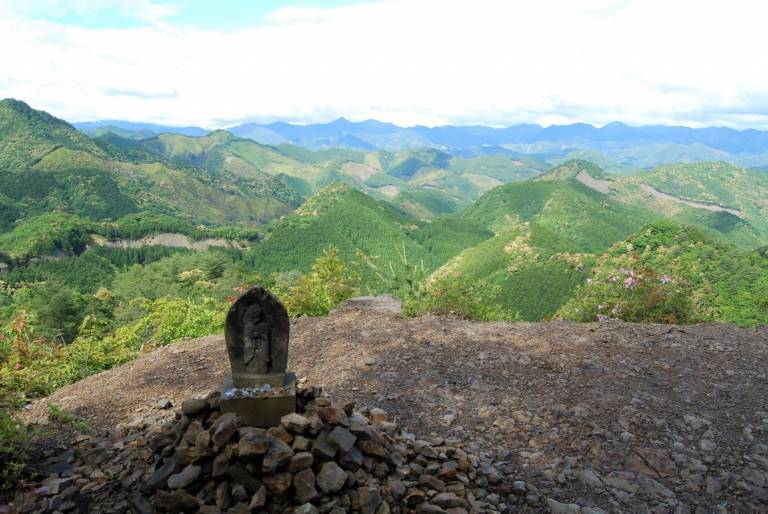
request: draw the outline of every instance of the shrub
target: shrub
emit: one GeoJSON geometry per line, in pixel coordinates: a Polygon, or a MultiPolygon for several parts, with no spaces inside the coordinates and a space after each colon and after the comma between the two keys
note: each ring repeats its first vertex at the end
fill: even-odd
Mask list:
{"type": "Polygon", "coordinates": [[[492,321],[494,320],[519,319],[519,314],[505,309],[497,300],[500,292],[500,287],[481,279],[477,280],[467,279],[459,274],[455,274],[438,279],[416,288],[404,300],[404,313],[409,316],[417,316],[429,313],[437,315],[455,315],[468,319],[492,321]]]}
{"type": "Polygon", "coordinates": [[[291,316],[320,316],[327,315],[329,311],[343,301],[353,296],[358,291],[359,283],[359,274],[352,272],[341,259],[336,248],[330,247],[314,262],[310,272],[297,278],[294,284],[286,288],[276,284],[275,292],[285,305],[291,316]]]}
{"type": "Polygon", "coordinates": [[[14,419],[7,408],[0,406],[0,498],[14,490],[16,483],[21,476],[24,469],[28,450],[32,440],[33,432],[23,424],[14,419]]]}
{"type": "Polygon", "coordinates": [[[132,302],[143,315],[137,320],[116,330],[111,334],[104,337],[104,320],[93,314],[86,317],[80,325],[78,337],[70,344],[62,344],[37,337],[34,332],[34,316],[22,310],[6,325],[0,329],[0,396],[16,402],[23,402],[28,397],[43,396],[62,386],[134,359],[147,349],[169,344],[188,337],[199,337],[222,332],[227,303],[210,299],[200,301],[164,298],[152,301],[142,299],[132,302]]]}
{"type": "Polygon", "coordinates": [[[682,324],[693,323],[701,320],[694,308],[694,289],[691,283],[682,278],[659,274],[650,268],[645,268],[640,271],[636,271],[622,268],[618,272],[599,276],[589,280],[588,289],[589,293],[580,295],[580,301],[576,304],[568,304],[564,310],[566,317],[582,321],[604,320],[613,318],[636,322],[650,322],[674,324],[682,324]]]}

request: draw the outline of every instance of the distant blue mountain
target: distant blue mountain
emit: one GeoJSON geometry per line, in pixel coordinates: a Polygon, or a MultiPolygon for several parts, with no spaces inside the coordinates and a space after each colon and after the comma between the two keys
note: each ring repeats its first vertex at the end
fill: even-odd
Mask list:
{"type": "Polygon", "coordinates": [[[632,127],[619,122],[614,122],[601,127],[580,123],[544,127],[532,124],[523,124],[502,128],[479,126],[402,127],[373,120],[354,122],[340,118],[330,123],[301,125],[278,122],[267,124],[251,123],[228,128],[233,134],[244,137],[255,128],[264,129],[279,136],[286,141],[311,147],[317,146],[317,141],[332,139],[336,140],[343,136],[354,136],[377,147],[385,146],[408,147],[411,140],[416,138],[428,141],[431,145],[449,148],[465,148],[484,145],[493,146],[565,141],[602,144],[607,143],[626,145],[669,143],[683,145],[701,144],[714,149],[736,154],[768,152],[768,132],[755,130],[738,130],[720,127],[698,128],[655,125],[632,127]],[[383,145],[376,142],[386,141],[383,145]]]}
{"type": "MultiPolygon", "coordinates": [[[[270,145],[289,143],[313,149],[338,147],[364,151],[383,150],[394,151],[419,148],[437,148],[458,156],[491,155],[534,155],[548,159],[559,159],[589,155],[609,168],[640,168],[675,162],[688,162],[706,160],[723,160],[743,166],[755,167],[768,165],[768,131],[731,129],[721,127],[693,128],[678,126],[653,125],[633,127],[619,122],[610,123],[602,127],[581,123],[543,127],[535,124],[519,124],[504,128],[496,128],[479,125],[426,127],[422,126],[403,127],[375,120],[355,122],[340,118],[332,122],[306,125],[276,122],[266,124],[248,123],[227,128],[234,135],[270,145]]],[[[194,136],[206,135],[209,131],[199,127],[179,127],[111,120],[75,123],[76,127],[91,135],[113,128],[133,132],[134,139],[165,132],[194,136]]]]}
{"type": "Polygon", "coordinates": [[[89,134],[95,130],[104,127],[115,127],[127,131],[156,135],[163,133],[172,133],[197,137],[206,135],[212,131],[194,126],[181,127],[148,123],[134,122],[118,120],[100,120],[98,121],[92,121],[71,123],[73,126],[82,131],[89,134]]]}

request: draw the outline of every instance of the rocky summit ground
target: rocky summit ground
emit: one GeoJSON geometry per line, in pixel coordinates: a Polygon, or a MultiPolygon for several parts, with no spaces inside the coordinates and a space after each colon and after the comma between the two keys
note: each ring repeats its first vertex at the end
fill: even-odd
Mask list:
{"type": "MultiPolygon", "coordinates": [[[[744,330],[725,325],[667,326],[609,322],[589,325],[566,322],[520,323],[484,323],[437,317],[410,319],[382,310],[347,308],[324,318],[302,318],[292,322],[289,367],[305,382],[321,386],[331,400],[354,400],[359,408],[383,407],[395,422],[422,438],[460,440],[475,453],[489,456],[506,483],[523,483],[540,494],[540,501],[521,504],[495,492],[489,497],[496,511],[609,512],[768,512],[768,329],[744,330]]],[[[229,366],[222,337],[214,336],[161,348],[133,362],[74,384],[31,406],[24,414],[25,420],[47,423],[49,401],[87,420],[96,431],[159,422],[175,410],[160,408],[217,390],[229,366]]]]}

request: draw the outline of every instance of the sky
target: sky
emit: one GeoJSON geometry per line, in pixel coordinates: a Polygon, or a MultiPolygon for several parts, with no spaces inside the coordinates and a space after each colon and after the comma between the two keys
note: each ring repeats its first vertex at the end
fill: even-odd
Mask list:
{"type": "Polygon", "coordinates": [[[768,14],[768,2],[741,0],[383,0],[379,1],[265,0],[0,0],[0,97],[14,97],[70,121],[113,119],[218,128],[248,121],[325,122],[342,116],[351,120],[377,119],[404,125],[481,124],[500,127],[528,121],[545,125],[579,122],[601,125],[612,122],[768,129],[768,68],[764,61],[764,27],[768,14]]]}

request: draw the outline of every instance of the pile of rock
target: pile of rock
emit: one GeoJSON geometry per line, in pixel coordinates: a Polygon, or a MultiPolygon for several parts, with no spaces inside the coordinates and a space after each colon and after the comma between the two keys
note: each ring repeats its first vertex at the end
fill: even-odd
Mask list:
{"type": "Polygon", "coordinates": [[[365,513],[374,514],[414,512],[436,514],[442,513],[495,512],[504,494],[517,494],[522,502],[538,503],[539,498],[520,483],[502,485],[502,471],[463,449],[459,441],[421,440],[402,430],[379,408],[357,413],[354,403],[333,403],[314,387],[299,391],[299,412],[282,417],[281,426],[265,429],[242,426],[235,414],[219,412],[217,395],[184,401],[177,417],[146,438],[155,462],[146,472],[141,493],[133,496],[130,503],[136,511],[200,512],[210,514],[225,512],[365,513]]]}

